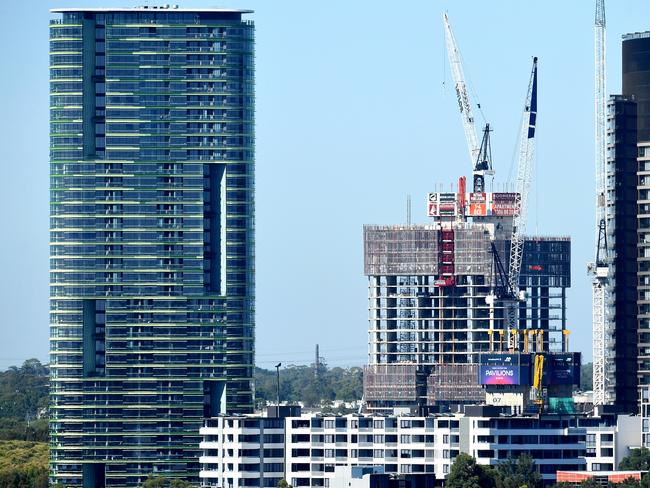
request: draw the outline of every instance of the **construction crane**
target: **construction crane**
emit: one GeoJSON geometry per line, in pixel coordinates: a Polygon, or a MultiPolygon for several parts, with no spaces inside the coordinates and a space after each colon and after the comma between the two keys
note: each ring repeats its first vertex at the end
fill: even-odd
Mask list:
{"type": "Polygon", "coordinates": [[[605,35],[606,25],[604,0],[596,0],[594,37],[595,59],[595,154],[596,176],[596,260],[588,265],[588,271],[592,278],[592,316],[593,338],[593,405],[602,405],[613,401],[610,395],[609,375],[612,367],[608,362],[608,347],[606,306],[610,291],[609,274],[609,261],[607,241],[606,204],[606,123],[605,119],[606,99],[605,56],[606,39],[605,35]]]}
{"type": "MultiPolygon", "coordinates": [[[[532,178],[532,170],[535,151],[536,122],[537,112],[537,59],[535,56],[526,96],[519,142],[519,151],[516,187],[515,207],[510,243],[510,258],[507,270],[501,260],[493,242],[491,247],[493,256],[493,281],[492,290],[486,300],[491,305],[498,301],[503,304],[505,315],[505,332],[508,350],[513,351],[518,348],[517,332],[519,303],[526,298],[519,291],[519,279],[524,246],[528,197],[532,178]]],[[[492,329],[493,317],[493,308],[490,306],[491,314],[490,320],[492,329]]]]}
{"type": "Polygon", "coordinates": [[[535,149],[537,106],[537,58],[534,56],[532,70],[527,92],[519,142],[519,153],[516,186],[515,207],[510,245],[510,256],[508,272],[508,295],[503,301],[506,314],[508,337],[509,342],[508,347],[511,351],[518,347],[517,342],[509,331],[517,329],[518,302],[525,298],[519,294],[519,279],[524,246],[528,200],[530,190],[535,149]]]}
{"type": "Polygon", "coordinates": [[[450,64],[466,140],[473,169],[473,189],[474,193],[485,192],[485,176],[494,174],[492,168],[490,144],[489,142],[490,126],[486,124],[481,145],[479,147],[471,101],[467,88],[459,50],[452,30],[449,21],[447,13],[443,15],[445,27],[447,52],[450,64]]]}
{"type": "Polygon", "coordinates": [[[545,358],[543,354],[536,354],[534,363],[533,390],[533,400],[539,407],[539,413],[541,414],[543,410],[544,399],[543,390],[543,378],[544,364],[545,358]]]}

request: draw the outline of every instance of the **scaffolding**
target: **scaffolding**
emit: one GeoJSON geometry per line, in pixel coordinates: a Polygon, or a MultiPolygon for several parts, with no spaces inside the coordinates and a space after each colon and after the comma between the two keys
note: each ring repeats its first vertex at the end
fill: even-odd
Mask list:
{"type": "Polygon", "coordinates": [[[368,365],[364,367],[364,398],[366,402],[387,401],[393,401],[416,402],[418,397],[418,379],[417,366],[414,364],[388,364],[384,365],[368,365]]]}
{"type": "Polygon", "coordinates": [[[364,266],[366,275],[434,275],[438,273],[438,230],[436,226],[423,226],[419,225],[405,226],[373,226],[365,225],[364,230],[364,266]]]}
{"type": "Polygon", "coordinates": [[[441,403],[483,403],[486,397],[485,390],[478,382],[479,368],[479,364],[440,364],[433,367],[432,372],[427,379],[427,398],[428,404],[433,405],[441,403]]]}

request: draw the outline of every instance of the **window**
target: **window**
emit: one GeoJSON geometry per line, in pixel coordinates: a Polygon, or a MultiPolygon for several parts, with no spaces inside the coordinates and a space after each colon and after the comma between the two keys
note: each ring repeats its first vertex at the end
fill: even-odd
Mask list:
{"type": "Polygon", "coordinates": [[[327,429],[333,429],[335,426],[335,421],[332,419],[328,419],[324,422],[326,430],[327,429]]]}
{"type": "Polygon", "coordinates": [[[411,442],[411,436],[406,434],[401,434],[400,437],[400,442],[404,444],[407,444],[411,442]]]}
{"type": "Polygon", "coordinates": [[[376,429],[383,429],[384,427],[384,421],[380,419],[377,419],[373,420],[373,428],[376,429]]]}

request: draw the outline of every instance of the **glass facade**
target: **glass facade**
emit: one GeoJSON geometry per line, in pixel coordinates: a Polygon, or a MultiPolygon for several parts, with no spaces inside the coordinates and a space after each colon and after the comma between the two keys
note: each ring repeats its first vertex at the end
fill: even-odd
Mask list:
{"type": "Polygon", "coordinates": [[[58,10],[50,25],[51,141],[51,347],[51,479],[67,486],[138,486],[150,474],[198,480],[199,430],[204,418],[224,413],[249,413],[253,408],[254,287],[254,26],[241,15],[249,12],[226,9],[193,10],[143,7],[135,9],[58,10]]]}

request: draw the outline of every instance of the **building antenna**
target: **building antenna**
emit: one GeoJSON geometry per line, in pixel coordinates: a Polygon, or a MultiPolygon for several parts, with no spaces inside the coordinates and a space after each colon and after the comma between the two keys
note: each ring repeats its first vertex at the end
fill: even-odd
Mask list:
{"type": "Polygon", "coordinates": [[[407,201],[406,205],[407,217],[407,225],[411,226],[412,221],[411,202],[411,195],[407,193],[407,201]]]}

